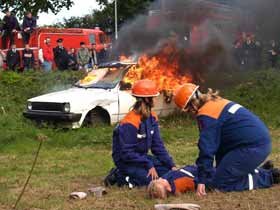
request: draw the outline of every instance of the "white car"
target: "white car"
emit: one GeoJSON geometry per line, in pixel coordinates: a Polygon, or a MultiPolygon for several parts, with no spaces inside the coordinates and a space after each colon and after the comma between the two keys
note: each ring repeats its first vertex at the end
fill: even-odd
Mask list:
{"type": "MultiPolygon", "coordinates": [[[[100,68],[89,73],[87,77],[77,83],[71,88],[66,90],[47,94],[32,98],[27,101],[27,110],[22,114],[27,118],[32,119],[39,122],[44,121],[63,125],[65,127],[79,128],[83,125],[95,125],[99,123],[104,123],[113,124],[119,122],[129,111],[135,102],[135,98],[131,94],[131,84],[125,83],[122,81],[132,65],[137,65],[132,63],[112,62],[114,63],[109,63],[100,68]]],[[[156,100],[154,110],[160,116],[166,116],[175,110],[175,106],[169,94],[162,93],[156,100]]]]}

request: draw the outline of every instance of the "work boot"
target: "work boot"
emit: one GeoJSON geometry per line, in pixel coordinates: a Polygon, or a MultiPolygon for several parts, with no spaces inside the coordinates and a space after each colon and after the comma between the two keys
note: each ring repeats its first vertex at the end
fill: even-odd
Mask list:
{"type": "Polygon", "coordinates": [[[270,170],[274,168],[274,165],[272,160],[268,160],[260,167],[267,170],[270,170]]]}
{"type": "Polygon", "coordinates": [[[279,184],[280,182],[280,169],[279,168],[276,168],[272,169],[273,183],[275,184],[279,184]]]}
{"type": "Polygon", "coordinates": [[[116,184],[117,180],[116,174],[118,171],[118,169],[116,168],[112,168],[107,176],[105,177],[104,182],[104,183],[106,187],[111,186],[115,184],[116,184]]]}

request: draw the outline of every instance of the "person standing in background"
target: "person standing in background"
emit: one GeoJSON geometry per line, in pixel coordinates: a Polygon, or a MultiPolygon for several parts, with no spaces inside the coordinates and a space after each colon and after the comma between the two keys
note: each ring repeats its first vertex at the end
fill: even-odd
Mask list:
{"type": "Polygon", "coordinates": [[[269,51],[268,50],[269,56],[269,60],[271,65],[269,66],[272,68],[276,68],[277,64],[278,55],[278,51],[275,40],[273,40],[272,39],[271,44],[269,51]]]}
{"type": "Polygon", "coordinates": [[[4,63],[6,59],[6,55],[0,48],[0,70],[2,68],[4,63]]]}
{"type": "Polygon", "coordinates": [[[246,69],[250,69],[254,68],[254,63],[256,47],[255,43],[252,40],[251,36],[249,35],[248,35],[245,42],[242,47],[243,51],[243,55],[244,63],[246,69]]]}
{"type": "Polygon", "coordinates": [[[57,47],[53,49],[54,58],[55,62],[56,65],[59,70],[63,71],[68,69],[69,60],[69,56],[67,50],[64,48],[63,43],[63,39],[61,38],[60,37],[57,41],[57,47]]]}
{"type": "Polygon", "coordinates": [[[10,46],[12,46],[14,43],[14,36],[17,31],[20,30],[19,24],[17,18],[11,14],[12,13],[8,10],[5,11],[6,14],[3,19],[3,26],[1,27],[2,35],[2,49],[6,49],[7,47],[7,38],[8,38],[10,42],[10,46]]]}
{"type": "Polygon", "coordinates": [[[23,32],[22,31],[23,43],[25,44],[29,44],[30,37],[31,33],[35,30],[36,26],[36,18],[33,17],[31,12],[27,12],[25,17],[24,18],[22,26],[23,32]]]}
{"type": "Polygon", "coordinates": [[[81,42],[80,45],[81,48],[78,50],[77,55],[77,62],[79,66],[80,71],[82,69],[83,69],[87,71],[89,68],[89,63],[91,59],[91,55],[89,50],[86,47],[85,43],[83,42],[81,42]]]}
{"type": "Polygon", "coordinates": [[[34,56],[33,49],[32,51],[27,43],[25,46],[25,48],[22,53],[22,57],[23,65],[24,70],[29,70],[33,69],[34,65],[34,56]]]}
{"type": "Polygon", "coordinates": [[[39,50],[39,59],[41,63],[42,67],[45,72],[50,72],[52,70],[52,66],[54,59],[53,50],[51,46],[51,42],[50,38],[46,38],[46,39],[42,48],[42,49],[39,50]]]}
{"type": "Polygon", "coordinates": [[[68,53],[69,57],[69,69],[73,70],[77,70],[78,69],[77,62],[77,56],[74,48],[71,48],[68,53]]]}
{"type": "Polygon", "coordinates": [[[92,68],[93,68],[95,69],[98,65],[98,54],[96,50],[96,44],[94,43],[92,43],[90,51],[91,51],[91,64],[92,68]]]}
{"type": "Polygon", "coordinates": [[[12,48],[8,50],[6,58],[7,64],[9,69],[15,71],[18,66],[19,66],[20,62],[20,53],[17,51],[16,46],[14,43],[11,47],[12,48]]]}

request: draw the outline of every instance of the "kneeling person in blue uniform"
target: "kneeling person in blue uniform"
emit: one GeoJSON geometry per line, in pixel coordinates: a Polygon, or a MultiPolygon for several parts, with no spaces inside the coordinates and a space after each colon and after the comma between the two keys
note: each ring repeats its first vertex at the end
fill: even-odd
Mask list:
{"type": "Polygon", "coordinates": [[[265,125],[258,117],[242,106],[229,100],[224,99],[210,89],[205,95],[199,91],[199,86],[189,83],[180,87],[176,90],[174,100],[178,107],[196,117],[199,125],[200,135],[198,143],[199,153],[196,163],[198,167],[197,188],[197,194],[200,196],[206,195],[205,186],[207,179],[212,173],[214,158],[216,162],[216,171],[210,187],[223,191],[237,191],[250,190],[260,188],[266,188],[279,181],[279,170],[272,169],[268,170],[258,170],[257,167],[267,158],[271,151],[271,141],[268,129],[265,125]]]}
{"type": "Polygon", "coordinates": [[[158,96],[159,93],[155,83],[149,80],[140,80],[133,85],[132,90],[132,95],[136,98],[136,102],[133,107],[133,109],[129,112],[115,129],[113,135],[113,140],[112,155],[116,168],[112,170],[105,180],[105,185],[111,185],[117,182],[118,186],[129,185],[130,187],[137,186],[147,186],[150,182],[152,180],[156,179],[171,170],[175,170],[176,168],[171,156],[168,153],[161,138],[159,129],[158,120],[156,114],[152,112],[152,108],[154,105],[154,97],[158,96]],[[150,149],[154,156],[147,155],[150,149]]]}

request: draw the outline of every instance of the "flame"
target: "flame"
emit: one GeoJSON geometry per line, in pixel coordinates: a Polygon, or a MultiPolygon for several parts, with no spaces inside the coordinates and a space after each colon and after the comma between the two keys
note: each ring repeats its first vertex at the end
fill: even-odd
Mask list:
{"type": "MultiPolygon", "coordinates": [[[[187,69],[182,69],[182,65],[180,65],[180,53],[178,49],[174,45],[169,43],[162,48],[159,52],[154,55],[150,56],[146,54],[144,54],[138,58],[138,64],[131,67],[128,72],[123,81],[126,83],[132,84],[137,81],[143,79],[150,79],[156,83],[160,91],[173,91],[179,86],[183,84],[188,82],[192,82],[192,77],[187,73],[181,73],[184,72],[188,72],[187,69]]],[[[131,61],[130,57],[121,56],[120,59],[122,61],[131,61]]]]}

